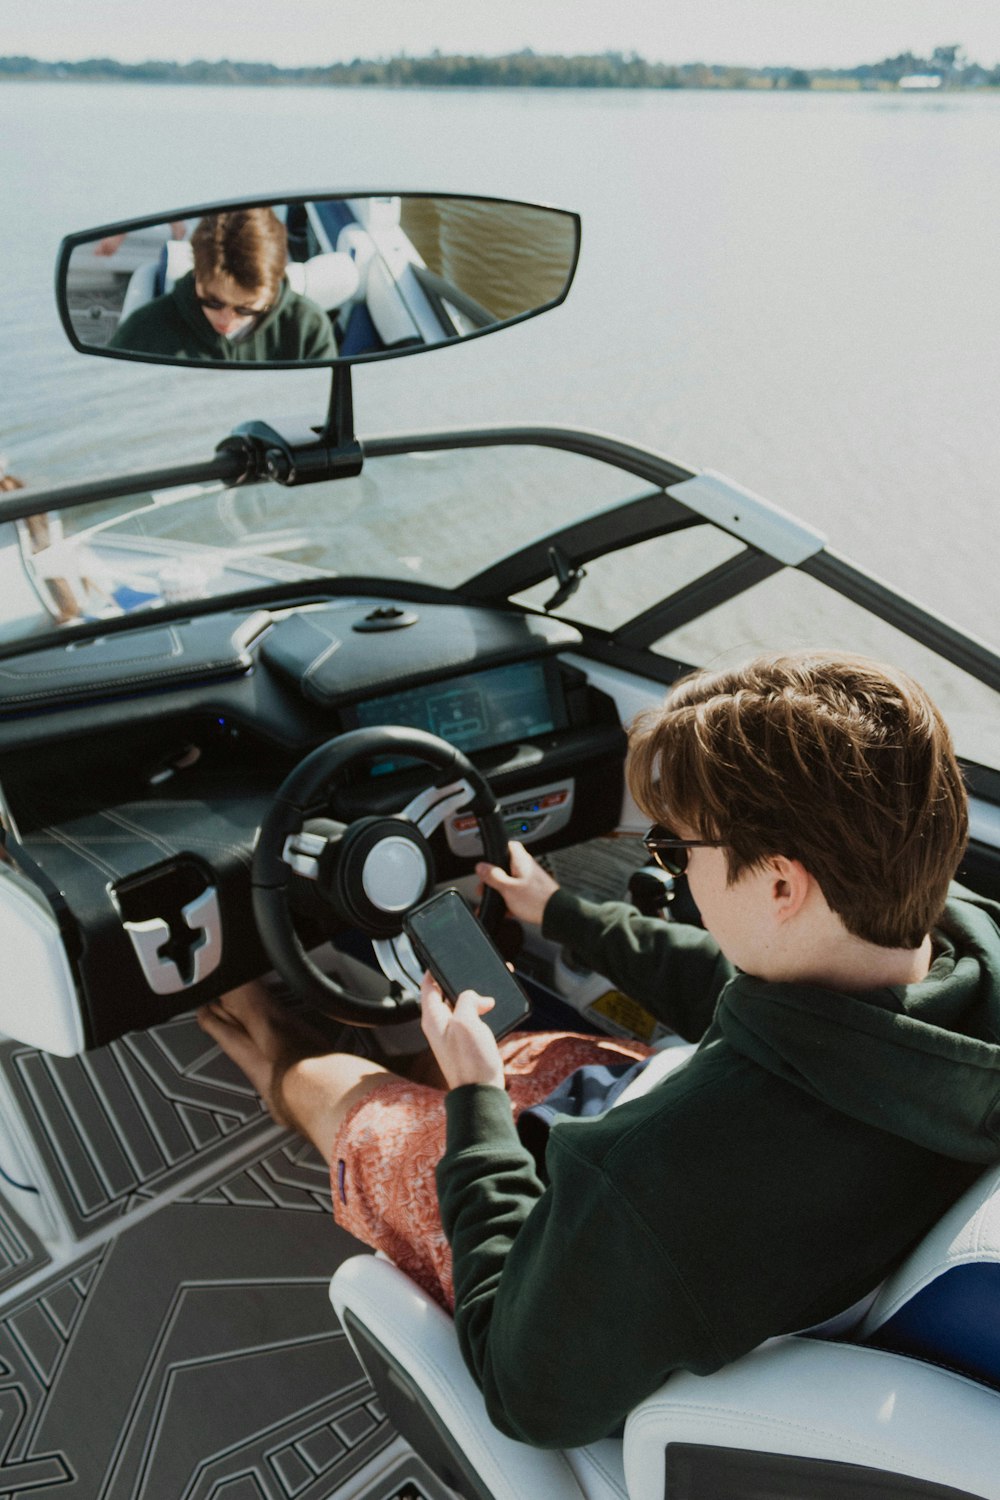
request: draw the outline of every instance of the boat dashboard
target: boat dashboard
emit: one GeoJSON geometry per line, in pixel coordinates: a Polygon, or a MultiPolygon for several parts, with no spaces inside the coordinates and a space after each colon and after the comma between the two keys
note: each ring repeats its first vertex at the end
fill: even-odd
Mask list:
{"type": "MultiPolygon", "coordinates": [[[[6,850],[0,924],[23,953],[57,931],[78,1009],[76,1047],[50,1045],[54,1051],[97,1047],[132,1029],[152,1026],[269,969],[252,913],[251,866],[256,833],[287,774],[317,747],[352,730],[397,725],[427,730],[465,753],[491,784],[506,831],[541,853],[613,831],[622,811],[625,737],[616,703],[565,657],[581,644],[579,632],[565,622],[506,609],[359,594],[258,608],[220,610],[65,642],[0,662],[0,790],[6,850]]],[[[348,769],[310,815],[349,823],[363,816],[398,814],[435,777],[431,767],[385,752],[348,769]]],[[[431,839],[435,878],[443,882],[469,873],[481,848],[476,818],[460,807],[443,820],[431,839]]],[[[301,881],[296,919],[305,944],[317,945],[331,937],[301,881]]],[[[31,1042],[24,1029],[0,1016],[0,1028],[31,1042]]]]}

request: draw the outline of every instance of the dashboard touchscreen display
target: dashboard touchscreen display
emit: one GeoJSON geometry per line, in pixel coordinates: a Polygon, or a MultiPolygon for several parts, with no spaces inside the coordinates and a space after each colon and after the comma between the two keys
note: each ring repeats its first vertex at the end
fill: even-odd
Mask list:
{"type": "Polygon", "coordinates": [[[487,748],[548,732],[565,725],[565,714],[556,670],[545,662],[535,661],[504,666],[374,698],[355,706],[358,728],[395,724],[427,730],[466,752],[487,748]]]}

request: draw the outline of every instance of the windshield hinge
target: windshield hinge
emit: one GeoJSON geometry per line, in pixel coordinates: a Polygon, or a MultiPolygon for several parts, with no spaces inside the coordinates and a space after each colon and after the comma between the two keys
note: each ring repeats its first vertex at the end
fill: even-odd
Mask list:
{"type": "Polygon", "coordinates": [[[575,593],[586,574],[586,569],[575,567],[563,551],[557,545],[548,547],[547,552],[550,568],[558,586],[554,594],[543,605],[544,610],[548,612],[561,606],[575,593]]]}

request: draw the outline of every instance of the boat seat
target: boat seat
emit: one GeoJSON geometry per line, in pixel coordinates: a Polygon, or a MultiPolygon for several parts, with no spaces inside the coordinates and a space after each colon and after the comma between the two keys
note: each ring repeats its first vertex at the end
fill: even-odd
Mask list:
{"type": "Polygon", "coordinates": [[[362,301],[357,301],[351,306],[345,325],[338,335],[339,352],[345,357],[356,354],[382,352],[385,346],[376,328],[366,304],[362,301]]]}
{"type": "Polygon", "coordinates": [[[288,262],[285,275],[292,290],[307,297],[326,311],[334,311],[352,299],[358,290],[359,276],[357,266],[348,254],[327,251],[304,262],[288,262]]]}
{"type": "Polygon", "coordinates": [[[172,290],[175,282],[193,268],[193,253],[190,241],[169,239],[164,244],[155,258],[138,267],[130,278],[123,302],[120,318],[122,322],[140,306],[172,290]]]}
{"type": "Polygon", "coordinates": [[[704,1500],[810,1495],[810,1500],[1000,1500],[1000,1167],[980,1177],[882,1286],[853,1329],[830,1336],[828,1327],[774,1339],[709,1377],[677,1372],[629,1415],[623,1442],[608,1439],[581,1449],[541,1450],[514,1443],[495,1431],[460,1354],[451,1321],[409,1278],[379,1256],[361,1255],[344,1262],[330,1284],[333,1303],[391,1418],[427,1463],[466,1500],[522,1500],[526,1496],[603,1500],[704,1500]]]}

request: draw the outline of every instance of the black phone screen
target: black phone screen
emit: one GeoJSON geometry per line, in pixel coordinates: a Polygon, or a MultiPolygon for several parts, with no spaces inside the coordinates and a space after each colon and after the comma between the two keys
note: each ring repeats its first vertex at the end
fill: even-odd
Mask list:
{"type": "Polygon", "coordinates": [[[453,1003],[462,990],[471,989],[494,998],[495,1006],[482,1018],[496,1036],[502,1036],[525,1018],[530,1008],[527,997],[508,969],[499,951],[456,891],[447,889],[410,911],[403,923],[419,957],[440,985],[447,999],[453,1003]]]}

